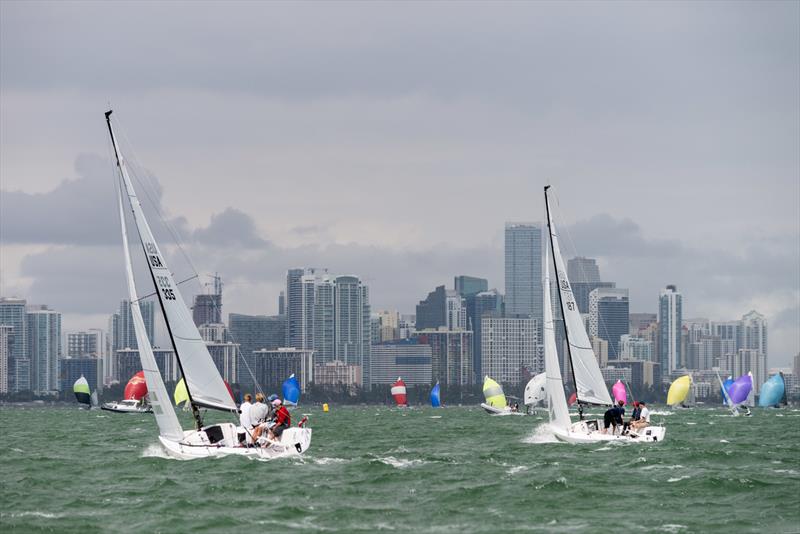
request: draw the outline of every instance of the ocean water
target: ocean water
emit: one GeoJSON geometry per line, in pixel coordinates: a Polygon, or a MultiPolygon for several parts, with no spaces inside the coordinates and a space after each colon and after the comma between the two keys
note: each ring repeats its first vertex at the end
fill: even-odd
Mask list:
{"type": "Polygon", "coordinates": [[[226,531],[371,532],[379,530],[405,532],[635,532],[800,532],[800,409],[755,410],[752,418],[732,418],[721,409],[670,410],[655,408],[654,421],[667,424],[667,441],[653,445],[571,445],[554,442],[542,417],[490,417],[477,407],[392,409],[387,407],[334,407],[328,414],[312,406],[295,409],[294,416],[307,412],[314,432],[311,448],[305,457],[267,462],[238,458],[185,461],[168,459],[157,444],[155,423],[151,415],[129,415],[62,407],[5,407],[0,408],[0,529],[4,532],[207,532],[226,531]]]}

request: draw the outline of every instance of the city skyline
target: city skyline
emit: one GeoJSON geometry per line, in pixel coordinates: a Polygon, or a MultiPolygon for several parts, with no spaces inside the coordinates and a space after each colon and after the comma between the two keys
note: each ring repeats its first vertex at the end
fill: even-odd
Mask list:
{"type": "MultiPolygon", "coordinates": [[[[109,97],[117,109],[121,131],[134,142],[131,164],[138,164],[157,209],[172,223],[200,272],[224,272],[228,309],[251,315],[275,313],[286,270],[297,265],[325,265],[336,273],[358,273],[369,286],[372,308],[408,311],[428,291],[461,273],[489,279],[489,287],[503,288],[503,224],[515,220],[543,221],[541,187],[552,181],[558,227],[567,235],[564,254],[597,257],[604,278],[630,290],[631,312],[655,312],[658,290],[674,283],[685,296],[683,316],[723,317],[756,309],[770,320],[770,359],[786,365],[798,348],[800,232],[797,216],[800,181],[798,106],[798,4],[725,4],[711,11],[690,3],[635,6],[581,4],[579,17],[574,6],[542,3],[508,5],[513,16],[479,5],[463,5],[457,14],[434,5],[253,6],[255,11],[218,11],[210,4],[187,13],[178,6],[141,7],[2,2],[0,26],[0,153],[0,294],[48,304],[63,313],[63,330],[96,328],[125,294],[113,191],[113,167],[106,157],[107,137],[101,115],[109,97]],[[276,35],[286,45],[273,56],[256,53],[259,48],[209,40],[204,29],[210,15],[221,28],[252,35],[265,48],[276,35]],[[132,25],[119,28],[118,48],[89,46],[105,39],[103,20],[144,18],[157,24],[145,39],[132,25]],[[276,16],[287,21],[304,20],[316,37],[307,42],[295,26],[261,26],[276,16]],[[175,70],[154,51],[174,48],[176,54],[199,58],[175,70]],[[390,30],[398,20],[426,20],[411,40],[390,30]],[[546,51],[558,46],[567,60],[553,61],[546,51]],[[172,40],[175,24],[186,29],[180,42],[172,40]],[[24,45],[32,39],[46,55],[24,45]],[[656,21],[664,31],[647,31],[656,21]]],[[[178,251],[168,256],[179,280],[193,275],[178,251]]],[[[187,303],[197,290],[183,287],[187,303]]]]}

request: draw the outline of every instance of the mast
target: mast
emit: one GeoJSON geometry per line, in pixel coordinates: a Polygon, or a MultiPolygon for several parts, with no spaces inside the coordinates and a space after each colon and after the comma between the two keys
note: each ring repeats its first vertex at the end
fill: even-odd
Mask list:
{"type": "MultiPolygon", "coordinates": [[[[555,257],[556,254],[552,237],[553,232],[551,224],[551,219],[548,194],[549,184],[544,189],[548,230],[551,253],[553,257],[553,262],[557,285],[557,290],[559,301],[559,306],[562,316],[562,320],[565,320],[564,314],[563,303],[560,287],[561,283],[555,257]]],[[[583,403],[578,396],[578,389],[572,359],[568,328],[564,327],[564,331],[567,344],[568,359],[569,361],[573,384],[579,408],[579,416],[582,421],[583,417],[583,403]]]]}
{"type": "MultiPolygon", "coordinates": [[[[186,376],[177,347],[165,307],[162,294],[152,269],[148,268],[156,293],[162,313],[176,358],[182,377],[186,376]]],[[[105,116],[113,147],[117,164],[123,177],[125,191],[128,191],[129,203],[131,194],[127,185],[129,181],[127,170],[116,140],[110,118],[114,110],[110,110],[105,113],[105,116]]],[[[195,425],[198,430],[203,426],[202,416],[193,400],[190,389],[187,384],[187,393],[195,421],[195,425]]],[[[139,231],[140,241],[145,257],[148,258],[148,251],[139,231]]],[[[135,211],[133,213],[134,219],[136,216],[135,211]]]]}

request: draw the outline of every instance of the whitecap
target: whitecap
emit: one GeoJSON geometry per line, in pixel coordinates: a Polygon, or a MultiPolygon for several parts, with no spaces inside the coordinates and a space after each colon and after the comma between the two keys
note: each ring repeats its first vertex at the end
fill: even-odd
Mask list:
{"type": "Polygon", "coordinates": [[[687,422],[684,424],[689,425],[695,425],[698,423],[694,422],[687,422]]]}
{"type": "Polygon", "coordinates": [[[688,475],[682,475],[684,476],[670,478],[666,481],[669,482],[676,482],[687,479],[692,478],[688,475]]]}
{"type": "Polygon", "coordinates": [[[724,439],[720,439],[720,443],[730,443],[729,441],[724,439]]]}
{"type": "Polygon", "coordinates": [[[559,442],[553,433],[549,423],[543,423],[534,428],[534,432],[522,440],[523,443],[537,444],[546,443],[557,443],[559,442]]]}
{"type": "Polygon", "coordinates": [[[641,470],[645,470],[666,469],[671,470],[684,468],[684,466],[679,464],[674,464],[676,465],[648,465],[641,468],[641,470]]]}
{"type": "Polygon", "coordinates": [[[418,459],[399,459],[392,456],[384,457],[377,458],[380,462],[393,467],[401,469],[425,464],[429,462],[418,459]]]}
{"type": "Polygon", "coordinates": [[[520,472],[528,470],[528,466],[515,466],[505,471],[509,475],[513,475],[520,472]]]}
{"type": "Polygon", "coordinates": [[[800,474],[800,472],[797,471],[792,469],[773,469],[773,472],[778,473],[785,474],[796,475],[800,474]]]}
{"type": "Polygon", "coordinates": [[[23,512],[13,512],[9,514],[4,513],[0,513],[0,516],[17,517],[26,517],[30,516],[37,517],[41,517],[49,519],[61,518],[65,517],[65,514],[60,514],[52,513],[37,511],[27,511],[23,512]]]}
{"type": "Polygon", "coordinates": [[[151,444],[146,447],[142,453],[141,457],[146,458],[155,458],[172,459],[163,448],[158,444],[151,444]]]}
{"type": "Polygon", "coordinates": [[[349,461],[349,460],[341,458],[332,458],[324,457],[322,458],[312,458],[313,463],[320,465],[336,464],[341,463],[345,463],[349,461]]]}
{"type": "Polygon", "coordinates": [[[612,450],[612,448],[607,446],[602,447],[597,449],[595,449],[595,452],[601,451],[605,451],[612,450]]]}
{"type": "Polygon", "coordinates": [[[684,525],[676,524],[664,524],[656,530],[672,533],[682,530],[688,529],[688,527],[684,525]]]}
{"type": "Polygon", "coordinates": [[[439,415],[440,416],[431,416],[428,418],[435,419],[440,419],[443,417],[439,415]]]}

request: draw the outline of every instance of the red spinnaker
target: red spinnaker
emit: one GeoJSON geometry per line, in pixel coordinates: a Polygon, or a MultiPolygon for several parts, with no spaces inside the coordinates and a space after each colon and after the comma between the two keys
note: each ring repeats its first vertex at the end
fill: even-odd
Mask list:
{"type": "Polygon", "coordinates": [[[143,371],[139,371],[130,379],[125,388],[124,393],[124,399],[140,400],[145,397],[148,391],[143,371]]]}
{"type": "Polygon", "coordinates": [[[407,406],[407,393],[406,386],[402,379],[398,377],[398,380],[393,384],[391,389],[391,393],[395,401],[398,406],[403,407],[407,406]]]}

